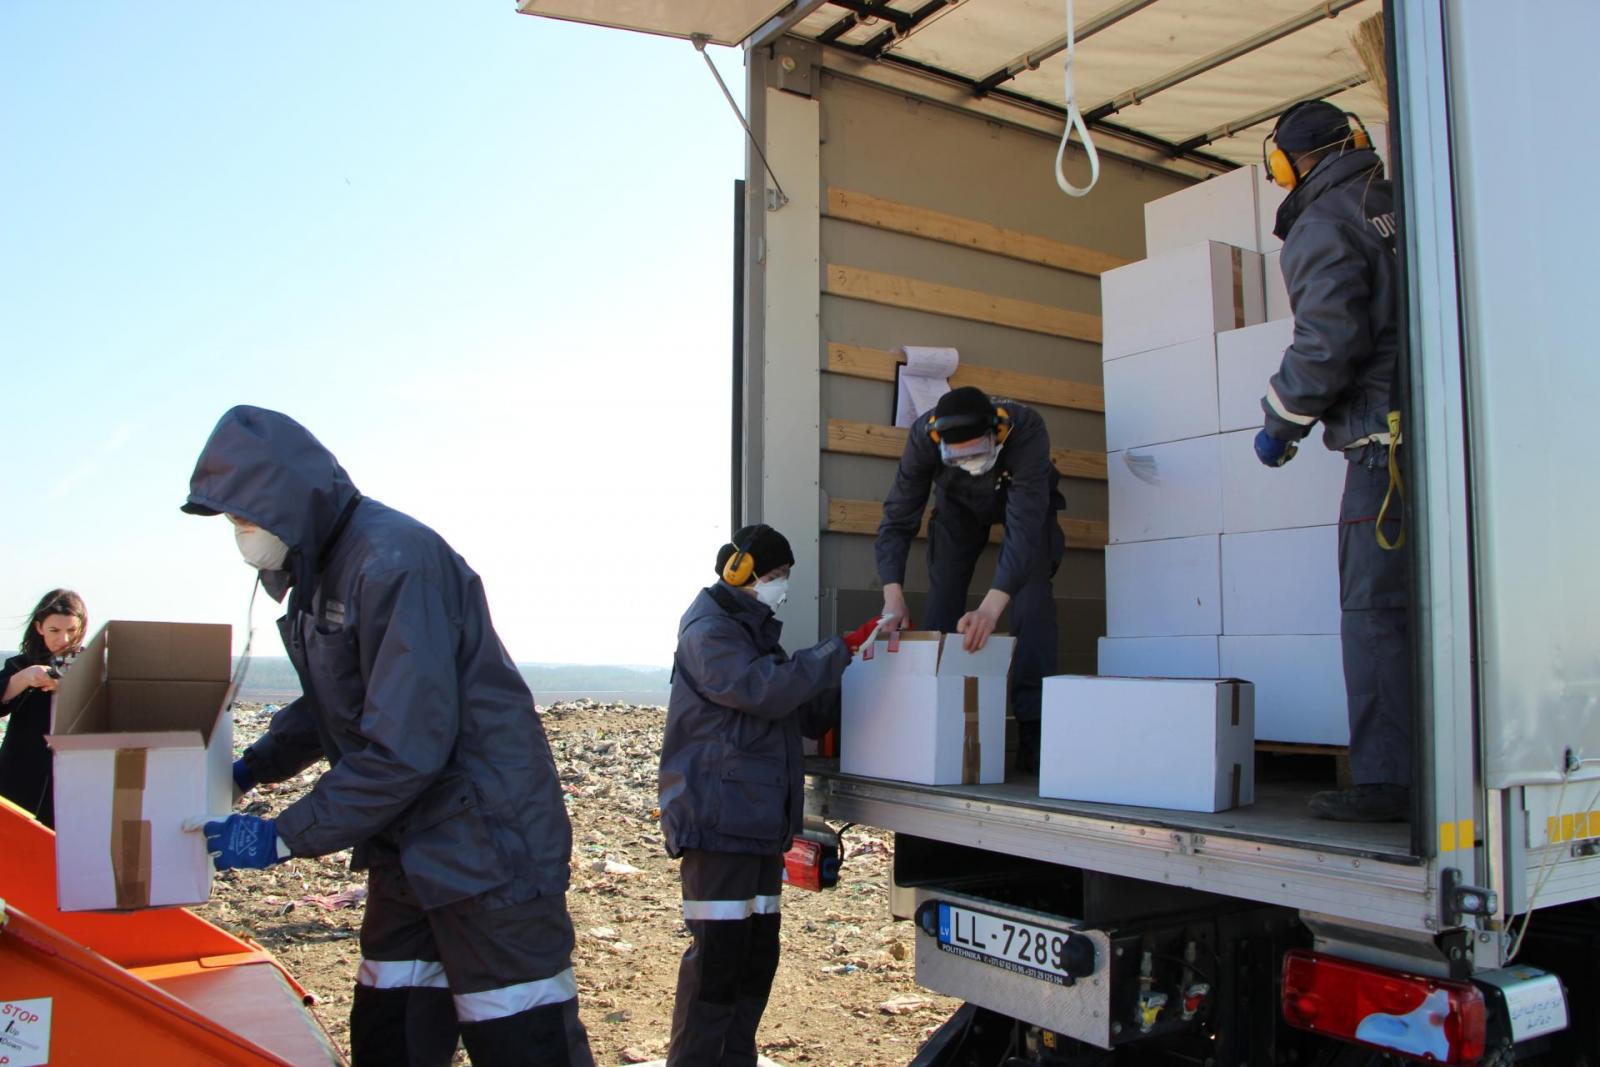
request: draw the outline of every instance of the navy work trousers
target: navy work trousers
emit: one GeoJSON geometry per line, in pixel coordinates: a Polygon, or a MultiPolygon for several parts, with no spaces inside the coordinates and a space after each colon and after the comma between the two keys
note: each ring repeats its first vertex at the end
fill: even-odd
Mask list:
{"type": "MultiPolygon", "coordinates": [[[[1371,445],[1349,459],[1341,507],[1339,558],[1341,597],[1341,641],[1351,740],[1350,759],[1354,784],[1411,784],[1412,670],[1408,628],[1408,550],[1384,550],[1376,539],[1376,520],[1389,484],[1385,446],[1371,445]]],[[[1400,535],[1400,502],[1397,493],[1383,527],[1391,544],[1400,535]]]]}
{"type": "MultiPolygon", "coordinates": [[[[1057,673],[1058,627],[1051,580],[1062,559],[1065,544],[1055,509],[1046,510],[1046,544],[1052,547],[1046,558],[1040,559],[1024,585],[1015,592],[1009,604],[1010,630],[1017,640],[1011,671],[1011,710],[1019,722],[1039,721],[1043,677],[1057,673]]],[[[929,524],[928,549],[930,586],[925,623],[927,629],[951,633],[966,610],[969,588],[981,551],[988,545],[992,522],[963,508],[946,503],[936,508],[929,524]]]]}
{"type": "Polygon", "coordinates": [[[689,850],[683,853],[681,874],[685,922],[694,940],[680,964],[667,1064],[671,1067],[755,1067],[758,1061],[756,1034],[778,966],[783,856],[689,850]]]}

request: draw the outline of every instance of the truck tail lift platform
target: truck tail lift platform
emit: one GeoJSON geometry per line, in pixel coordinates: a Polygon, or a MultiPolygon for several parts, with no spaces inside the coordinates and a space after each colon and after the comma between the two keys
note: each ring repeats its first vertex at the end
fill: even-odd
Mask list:
{"type": "Polygon", "coordinates": [[[244,1067],[327,1065],[345,1062],[310,1011],[310,995],[260,945],[235,937],[183,908],[118,913],[62,913],[55,907],[55,835],[14,806],[0,802],[0,980],[0,1062],[13,1065],[134,1063],[244,1067]]]}

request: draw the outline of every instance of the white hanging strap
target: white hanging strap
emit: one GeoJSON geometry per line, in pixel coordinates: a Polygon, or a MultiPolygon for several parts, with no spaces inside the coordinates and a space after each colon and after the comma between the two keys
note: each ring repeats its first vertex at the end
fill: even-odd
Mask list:
{"type": "Polygon", "coordinates": [[[1066,0],[1066,43],[1064,65],[1064,89],[1067,112],[1067,121],[1055,161],[1055,177],[1059,188],[1068,196],[1081,197],[1089,193],[1098,182],[1099,172],[1098,154],[1078,106],[1073,79],[1073,68],[1075,53],[1075,31],[1074,0],[1066,0]],[[1074,126],[1078,131],[1090,164],[1090,177],[1087,185],[1079,187],[1068,181],[1062,169],[1066,149],[1074,126]]]}

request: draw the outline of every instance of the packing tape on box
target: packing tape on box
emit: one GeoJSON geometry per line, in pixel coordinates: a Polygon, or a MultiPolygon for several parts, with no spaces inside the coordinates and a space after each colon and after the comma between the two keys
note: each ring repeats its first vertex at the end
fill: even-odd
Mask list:
{"type": "Polygon", "coordinates": [[[1238,808],[1241,802],[1242,782],[1242,766],[1236,763],[1232,765],[1230,788],[1230,808],[1238,808]]]}
{"type": "Polygon", "coordinates": [[[146,749],[119,749],[115,751],[111,833],[111,858],[115,883],[117,908],[147,907],[150,901],[151,859],[151,824],[142,818],[142,803],[146,781],[147,753],[146,749]]]}
{"type": "Polygon", "coordinates": [[[965,675],[963,693],[964,726],[962,784],[979,784],[981,775],[981,740],[979,730],[979,694],[978,677],[965,675]]]}

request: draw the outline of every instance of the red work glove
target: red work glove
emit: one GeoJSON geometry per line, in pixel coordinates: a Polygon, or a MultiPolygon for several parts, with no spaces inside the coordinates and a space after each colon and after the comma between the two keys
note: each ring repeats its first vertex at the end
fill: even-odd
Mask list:
{"type": "Polygon", "coordinates": [[[859,651],[875,628],[879,625],[879,617],[875,616],[864,623],[851,633],[844,635],[843,639],[852,655],[859,651]]]}

